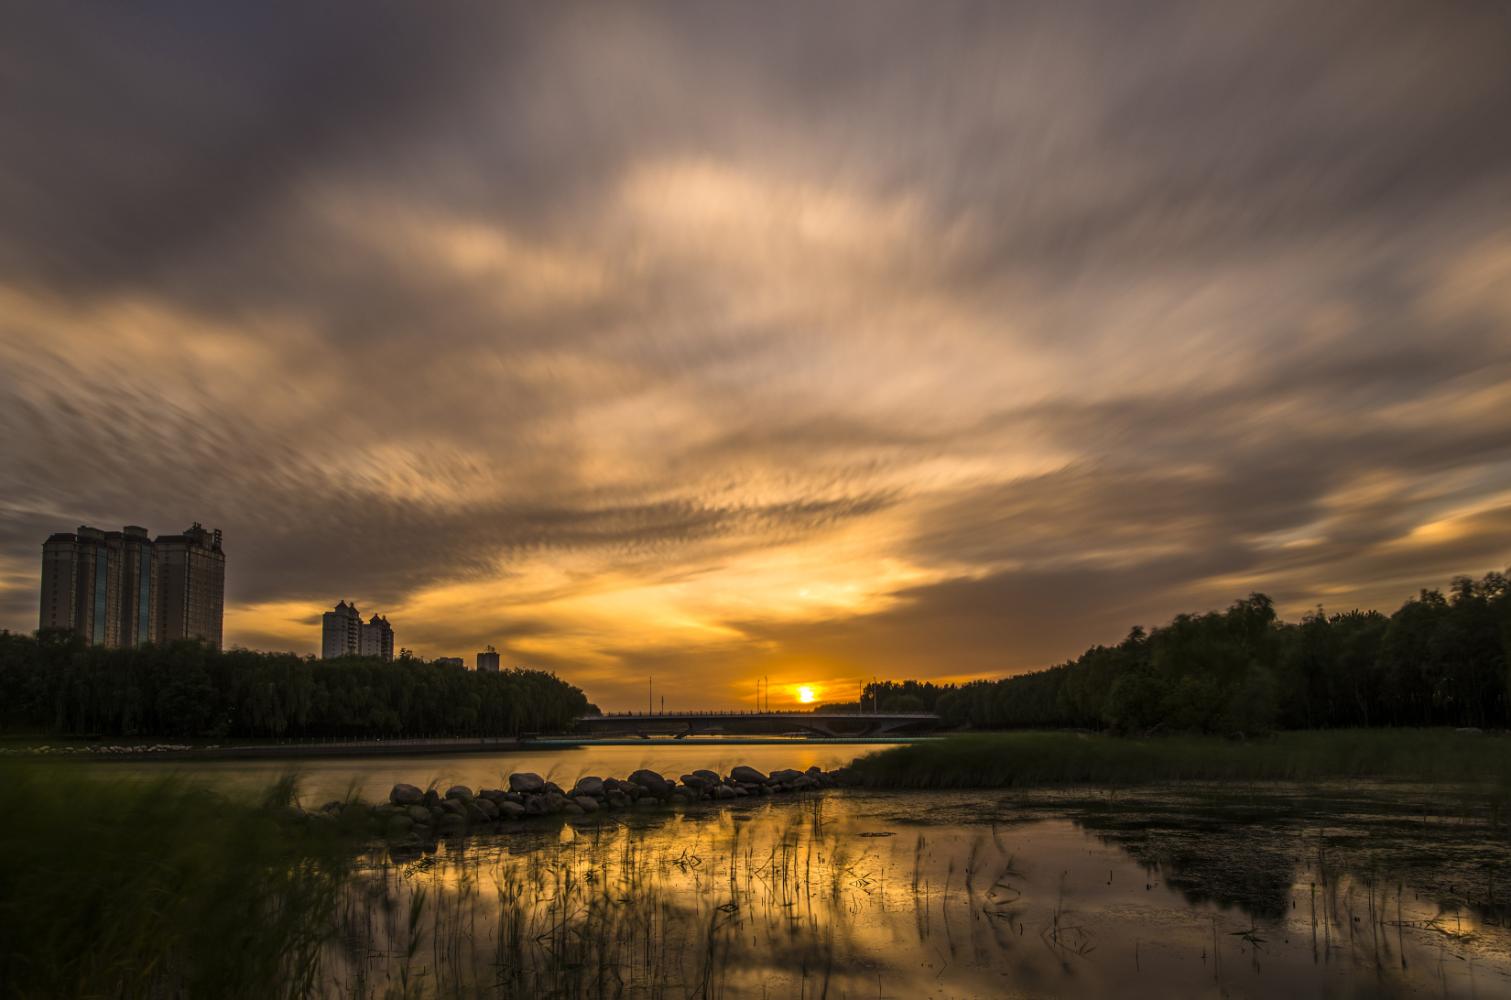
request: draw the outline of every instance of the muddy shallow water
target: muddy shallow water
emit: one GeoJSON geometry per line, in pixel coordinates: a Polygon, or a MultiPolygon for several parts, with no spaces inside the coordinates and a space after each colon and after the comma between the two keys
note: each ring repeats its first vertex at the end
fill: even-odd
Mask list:
{"type": "Polygon", "coordinates": [[[1510,886],[1511,840],[1479,797],[1404,786],[1309,789],[1272,785],[1239,789],[1182,788],[1131,793],[840,793],[668,815],[636,812],[563,827],[539,827],[370,857],[332,992],[381,996],[401,986],[420,994],[788,997],[1209,996],[1511,996],[1510,886]]]}

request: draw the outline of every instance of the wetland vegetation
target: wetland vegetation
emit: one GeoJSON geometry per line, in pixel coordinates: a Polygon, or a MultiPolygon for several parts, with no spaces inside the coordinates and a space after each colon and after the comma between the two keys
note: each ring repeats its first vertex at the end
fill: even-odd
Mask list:
{"type": "Polygon", "coordinates": [[[1437,729],[1290,731],[1247,740],[1195,735],[1173,735],[1137,739],[1085,732],[1031,731],[960,734],[947,739],[899,745],[858,759],[854,768],[860,780],[873,788],[916,789],[996,788],[1090,785],[1115,788],[1182,781],[1230,782],[1382,779],[1442,783],[1445,787],[1469,786],[1511,797],[1511,745],[1504,734],[1437,729]]]}
{"type": "MultiPolygon", "coordinates": [[[[423,836],[384,839],[364,808],[300,809],[297,782],[286,780],[259,797],[215,792],[190,779],[115,776],[112,767],[12,762],[0,768],[14,804],[0,861],[0,993],[17,996],[682,997],[1262,996],[1283,992],[1345,996],[1487,996],[1511,989],[1511,844],[1504,815],[1480,789],[1436,781],[1364,780],[1358,768],[1330,781],[1322,768],[1238,769],[1196,780],[1054,782],[956,790],[844,789],[818,795],[756,796],[524,818],[504,826],[436,825],[423,836]]],[[[1190,760],[1236,745],[1199,739],[1162,751],[1190,760]]],[[[909,746],[861,760],[856,769],[875,778],[874,763],[919,750],[909,746]]],[[[1290,749],[1300,761],[1326,756],[1319,747],[1290,749]]],[[[1448,747],[1467,734],[1421,734],[1448,747]]],[[[1042,759],[1062,756],[1051,741],[1042,759]]]]}

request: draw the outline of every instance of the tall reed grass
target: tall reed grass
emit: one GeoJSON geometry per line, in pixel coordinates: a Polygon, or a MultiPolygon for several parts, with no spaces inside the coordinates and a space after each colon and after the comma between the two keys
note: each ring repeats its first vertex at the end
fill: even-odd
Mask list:
{"type": "Polygon", "coordinates": [[[1302,781],[1368,779],[1485,785],[1511,792],[1511,741],[1504,736],[1431,729],[1293,731],[1250,742],[1192,735],[1137,739],[1067,731],[1023,731],[958,735],[943,740],[903,745],[865,756],[852,765],[857,777],[867,786],[877,788],[934,789],[999,788],[1086,785],[1109,787],[1184,781],[1302,781]]]}

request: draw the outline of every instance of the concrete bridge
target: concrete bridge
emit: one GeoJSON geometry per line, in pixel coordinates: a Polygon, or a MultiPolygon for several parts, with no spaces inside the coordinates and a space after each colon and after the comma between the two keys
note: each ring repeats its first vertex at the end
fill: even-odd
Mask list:
{"type": "Polygon", "coordinates": [[[636,735],[646,738],[669,735],[679,739],[692,735],[762,735],[800,733],[824,737],[867,737],[910,734],[931,731],[940,724],[939,716],[929,713],[883,713],[783,711],[689,711],[648,713],[609,713],[578,718],[575,732],[581,735],[636,735]]]}

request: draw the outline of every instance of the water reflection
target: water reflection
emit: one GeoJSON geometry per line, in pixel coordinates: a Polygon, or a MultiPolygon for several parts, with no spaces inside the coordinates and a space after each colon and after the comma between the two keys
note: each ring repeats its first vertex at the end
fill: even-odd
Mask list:
{"type": "Polygon", "coordinates": [[[1506,859],[1505,833],[1464,815],[1450,836],[1430,822],[1411,829],[1402,806],[1343,802],[1317,836],[1293,790],[1284,818],[1263,807],[1154,795],[1119,804],[1069,797],[983,799],[952,794],[843,794],[678,814],[634,812],[591,824],[534,827],[372,859],[347,915],[348,934],[331,992],[357,996],[453,994],[768,997],[1172,996],[1391,995],[1426,991],[1442,996],[1498,995],[1511,988],[1511,948],[1493,903],[1452,905],[1431,888],[1444,872],[1431,858],[1446,842],[1450,870],[1473,856],[1506,859]],[[1247,822],[1223,814],[1244,807],[1247,822]]]}
{"type": "Polygon", "coordinates": [[[828,771],[851,763],[857,756],[892,745],[871,743],[851,744],[795,740],[782,744],[744,745],[730,742],[660,740],[624,745],[589,745],[468,755],[402,755],[362,758],[309,758],[298,760],[204,760],[188,762],[158,761],[138,763],[105,760],[88,764],[111,773],[155,777],[172,772],[222,790],[257,794],[287,773],[298,773],[301,797],[312,808],[347,795],[353,789],[370,801],[382,801],[396,782],[443,788],[458,784],[472,788],[507,787],[507,774],[520,771],[535,772],[569,789],[581,775],[624,776],[642,768],[675,775],[706,767],[724,774],[742,763],[767,772],[781,768],[804,770],[814,765],[828,771]]]}

